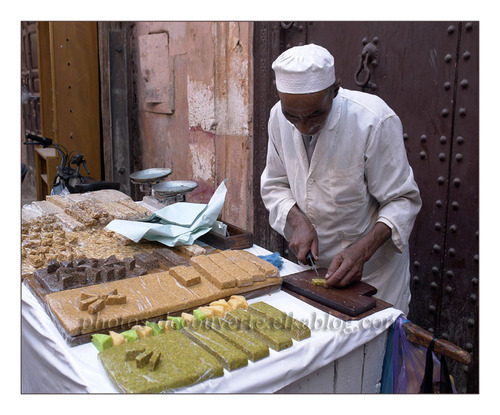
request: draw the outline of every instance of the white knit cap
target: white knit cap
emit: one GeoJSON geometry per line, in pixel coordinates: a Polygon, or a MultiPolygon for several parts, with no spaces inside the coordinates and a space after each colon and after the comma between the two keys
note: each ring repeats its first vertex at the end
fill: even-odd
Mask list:
{"type": "Polygon", "coordinates": [[[292,47],[281,54],[272,64],[272,68],[275,72],[276,80],[276,86],[279,92],[294,94],[300,94],[317,92],[325,89],[332,85],[335,81],[334,57],[326,49],[313,43],[308,45],[292,47]]]}

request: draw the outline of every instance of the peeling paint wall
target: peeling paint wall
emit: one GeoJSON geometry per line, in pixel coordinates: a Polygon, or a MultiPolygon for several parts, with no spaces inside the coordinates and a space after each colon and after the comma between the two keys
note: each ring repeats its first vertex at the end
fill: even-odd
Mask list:
{"type": "Polygon", "coordinates": [[[222,217],[225,221],[246,229],[253,229],[252,176],[252,63],[252,44],[253,24],[249,22],[138,22],[133,27],[132,42],[134,53],[134,76],[139,134],[140,161],[143,169],[154,167],[170,167],[173,171],[168,180],[195,180],[198,184],[197,189],[188,195],[188,201],[206,203],[222,180],[228,178],[228,191],[222,217]],[[149,79],[149,74],[157,75],[163,70],[162,80],[172,85],[155,85],[154,82],[161,84],[157,79],[149,79]],[[167,44],[154,47],[165,54],[160,56],[150,45],[159,40],[167,44]],[[154,102],[155,91],[162,91],[161,102],[154,102]]]}

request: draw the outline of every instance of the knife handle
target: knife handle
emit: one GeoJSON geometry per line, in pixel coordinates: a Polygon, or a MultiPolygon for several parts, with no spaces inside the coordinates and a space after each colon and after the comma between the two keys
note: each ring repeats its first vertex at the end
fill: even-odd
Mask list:
{"type": "Polygon", "coordinates": [[[306,261],[307,265],[312,266],[315,264],[314,257],[313,259],[312,253],[310,250],[306,255],[306,261]]]}

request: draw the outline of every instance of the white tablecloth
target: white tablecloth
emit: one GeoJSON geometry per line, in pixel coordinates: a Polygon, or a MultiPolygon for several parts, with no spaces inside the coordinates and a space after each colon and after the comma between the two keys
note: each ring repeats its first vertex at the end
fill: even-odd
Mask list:
{"type": "MultiPolygon", "coordinates": [[[[293,382],[338,359],[373,339],[390,327],[401,312],[393,308],[385,309],[358,321],[343,321],[309,305],[282,291],[278,291],[248,301],[264,301],[306,323],[311,328],[312,334],[310,338],[299,342],[295,341],[291,348],[278,352],[270,350],[270,356],[256,362],[249,362],[246,367],[231,372],[224,370],[224,376],[206,381],[179,391],[185,393],[272,393],[293,382]]],[[[22,285],[22,346],[21,350],[22,364],[22,393],[113,393],[117,392],[107,376],[97,357],[97,349],[90,343],[74,347],[69,347],[41,305],[28,288],[22,285]]],[[[283,276],[302,271],[305,267],[286,261],[280,273],[283,276]]],[[[259,255],[270,253],[255,245],[249,251],[259,255]]]]}

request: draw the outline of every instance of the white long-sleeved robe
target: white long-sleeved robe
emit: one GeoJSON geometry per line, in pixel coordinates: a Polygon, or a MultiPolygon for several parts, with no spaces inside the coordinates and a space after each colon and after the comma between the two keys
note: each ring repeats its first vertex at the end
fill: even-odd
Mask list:
{"type": "Polygon", "coordinates": [[[378,288],[377,297],[389,302],[407,314],[410,297],[408,240],[416,217],[421,207],[420,194],[405,152],[401,122],[395,113],[377,96],[340,88],[324,127],[319,135],[315,150],[309,164],[301,134],[283,115],[280,101],[272,108],[268,126],[269,140],[266,166],[261,177],[261,196],[268,211],[270,225],[289,241],[291,237],[291,228],[286,220],[289,211],[295,203],[305,213],[317,231],[319,240],[319,260],[316,266],[328,268],[335,255],[354,243],[370,230],[376,222],[383,222],[392,229],[392,237],[365,263],[362,280],[378,288]]]}

